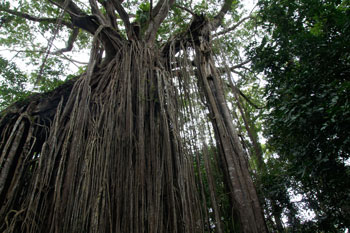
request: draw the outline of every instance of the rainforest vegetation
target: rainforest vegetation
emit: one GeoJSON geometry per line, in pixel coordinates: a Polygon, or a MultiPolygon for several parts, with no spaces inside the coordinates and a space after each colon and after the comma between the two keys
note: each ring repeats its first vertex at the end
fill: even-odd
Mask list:
{"type": "Polygon", "coordinates": [[[187,232],[243,232],[248,233],[281,232],[349,232],[350,225],[350,0],[258,0],[248,7],[248,1],[230,0],[144,0],[0,0],[0,232],[44,233],[49,232],[187,232]]]}

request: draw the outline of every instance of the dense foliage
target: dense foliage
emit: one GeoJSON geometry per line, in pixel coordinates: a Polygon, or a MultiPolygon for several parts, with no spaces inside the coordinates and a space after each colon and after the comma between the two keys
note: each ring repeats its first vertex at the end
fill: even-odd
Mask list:
{"type": "Polygon", "coordinates": [[[27,81],[27,77],[17,68],[15,64],[12,63],[1,57],[0,58],[0,110],[4,109],[8,105],[28,95],[25,86],[27,81]]]}
{"type": "Polygon", "coordinates": [[[350,51],[350,6],[349,1],[327,1],[313,0],[291,1],[278,1],[262,0],[258,3],[260,8],[259,15],[260,24],[267,33],[259,46],[255,46],[250,52],[256,71],[263,71],[267,82],[266,93],[268,113],[265,117],[266,121],[265,130],[272,151],[277,154],[277,161],[282,168],[280,176],[287,176],[290,180],[289,187],[303,195],[303,201],[316,215],[314,222],[309,222],[307,227],[316,227],[323,231],[331,232],[350,227],[350,169],[349,165],[350,151],[350,51]]]}

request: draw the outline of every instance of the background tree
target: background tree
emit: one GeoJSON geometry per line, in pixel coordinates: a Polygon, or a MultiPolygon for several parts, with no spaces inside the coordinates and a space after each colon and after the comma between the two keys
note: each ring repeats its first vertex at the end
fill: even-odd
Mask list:
{"type": "Polygon", "coordinates": [[[350,111],[349,98],[350,88],[349,84],[350,70],[349,58],[350,52],[349,42],[350,28],[350,6],[348,1],[320,1],[316,0],[300,1],[275,1],[261,0],[259,4],[260,24],[268,34],[262,41],[251,50],[251,56],[256,70],[264,73],[267,82],[266,93],[268,113],[265,117],[266,131],[272,151],[278,155],[275,163],[279,163],[281,175],[289,177],[291,183],[286,185],[303,195],[303,202],[315,212],[316,220],[304,225],[303,232],[309,228],[311,233],[317,229],[328,232],[338,231],[350,227],[349,205],[350,201],[349,163],[350,147],[350,111]]]}
{"type": "Polygon", "coordinates": [[[9,105],[7,104],[14,102],[19,99],[26,97],[28,91],[26,91],[25,86],[27,78],[16,66],[16,65],[12,63],[1,57],[0,58],[0,77],[3,77],[0,81],[0,93],[1,97],[0,102],[0,109],[3,109],[9,105]]]}
{"type": "MultiPolygon", "coordinates": [[[[223,62],[216,55],[223,49],[217,46],[215,55],[212,46],[212,33],[219,29],[218,35],[228,33],[247,19],[240,20],[236,11],[238,1],[226,0],[221,2],[205,1],[199,3],[165,0],[143,2],[111,0],[87,1],[71,0],[23,1],[12,7],[9,1],[2,1],[0,7],[2,14],[1,43],[11,48],[16,47],[32,48],[16,52],[29,56],[38,66],[29,79],[38,87],[47,87],[46,82],[52,80],[56,86],[55,78],[65,66],[55,56],[59,56],[74,63],[76,59],[63,55],[77,44],[83,47],[91,41],[90,59],[85,71],[49,92],[33,95],[10,106],[0,113],[0,203],[0,231],[5,232],[205,232],[210,231],[267,232],[262,211],[252,179],[249,172],[247,158],[226,102],[224,82],[230,79],[234,66],[225,70],[216,67],[223,62]],[[41,33],[44,38],[49,38],[44,45],[35,40],[34,33],[41,33]],[[68,39],[65,48],[56,48],[55,40],[68,39]],[[202,122],[196,118],[203,116],[207,119],[202,122]],[[229,14],[234,17],[229,20],[223,20],[229,14]],[[232,21],[236,23],[226,27],[232,21]]],[[[241,62],[236,68],[242,67],[247,62],[241,62]]]]}

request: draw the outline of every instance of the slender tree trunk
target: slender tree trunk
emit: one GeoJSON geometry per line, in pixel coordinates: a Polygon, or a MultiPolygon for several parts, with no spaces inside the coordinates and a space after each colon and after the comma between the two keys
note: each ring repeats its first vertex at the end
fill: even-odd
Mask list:
{"type": "Polygon", "coordinates": [[[246,112],[244,108],[241,103],[241,98],[240,100],[239,96],[235,90],[231,79],[229,79],[231,88],[232,88],[233,93],[237,102],[237,106],[239,111],[241,115],[246,129],[249,137],[253,145],[254,155],[257,161],[258,170],[261,171],[266,168],[265,167],[265,166],[263,158],[263,152],[260,144],[258,141],[257,135],[253,127],[251,127],[246,116],[246,112]]]}
{"type": "MultiPolygon", "coordinates": [[[[254,126],[249,123],[250,122],[247,118],[246,110],[242,104],[241,105],[241,100],[238,95],[234,90],[232,82],[231,81],[231,86],[235,96],[237,102],[237,106],[239,110],[249,137],[253,145],[254,153],[255,156],[257,161],[257,170],[260,175],[258,175],[258,186],[262,186],[260,176],[267,172],[266,164],[265,163],[263,158],[263,154],[262,150],[261,145],[258,141],[256,133],[254,129],[254,126]]],[[[268,198],[271,203],[272,207],[272,214],[275,221],[276,229],[277,227],[278,232],[284,232],[284,229],[283,224],[281,218],[281,213],[275,199],[268,198]]],[[[261,197],[264,198],[266,197],[261,197]]]]}
{"type": "Polygon", "coordinates": [[[209,27],[203,27],[200,32],[199,41],[196,47],[196,64],[199,70],[199,78],[208,103],[209,103],[213,126],[216,128],[216,136],[222,150],[222,159],[226,167],[229,178],[232,195],[231,197],[238,213],[242,232],[267,232],[263,214],[254,185],[250,176],[246,159],[241,145],[225,100],[222,85],[213,60],[209,44],[209,27]]]}

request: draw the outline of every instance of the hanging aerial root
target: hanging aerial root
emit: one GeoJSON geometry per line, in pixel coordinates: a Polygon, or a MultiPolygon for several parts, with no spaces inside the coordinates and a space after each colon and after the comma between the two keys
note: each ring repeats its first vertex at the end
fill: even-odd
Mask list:
{"type": "MultiPolygon", "coordinates": [[[[15,211],[21,210],[21,214],[9,216],[8,222],[24,232],[203,232],[203,226],[200,214],[200,207],[194,186],[187,183],[194,177],[190,160],[184,159],[184,153],[177,127],[176,99],[173,95],[174,89],[169,79],[169,73],[161,68],[152,51],[134,43],[123,48],[111,63],[92,75],[89,79],[82,77],[76,82],[66,103],[57,107],[55,117],[49,130],[49,136],[43,146],[31,178],[26,185],[28,194],[20,200],[12,200],[17,202],[15,211]]],[[[14,228],[5,227],[3,231],[12,232],[14,228]]]]}
{"type": "Polygon", "coordinates": [[[165,59],[152,50],[136,42],[125,44],[107,65],[90,62],[89,72],[78,79],[67,90],[65,95],[56,95],[47,101],[39,98],[36,103],[5,114],[0,120],[1,145],[0,186],[3,190],[0,197],[3,204],[0,209],[0,220],[4,220],[0,228],[2,232],[191,232],[231,232],[237,229],[236,225],[244,225],[260,216],[252,210],[257,203],[245,160],[225,102],[219,76],[215,70],[212,56],[200,50],[208,44],[200,46],[196,39],[195,50],[184,49],[180,54],[177,49],[178,44],[169,47],[169,56],[165,59]],[[208,126],[208,114],[212,124],[208,126]],[[190,61],[194,56],[196,61],[190,61]],[[193,63],[197,66],[195,71],[193,63]]]}
{"type": "Polygon", "coordinates": [[[0,224],[0,231],[14,232],[18,231],[18,227],[13,219],[23,219],[25,208],[21,209],[16,207],[23,201],[30,188],[28,183],[33,177],[34,171],[38,164],[38,159],[43,143],[46,139],[59,102],[65,103],[71,91],[75,78],[55,90],[49,93],[33,95],[25,100],[17,102],[1,112],[0,123],[0,203],[1,207],[0,212],[0,219],[3,219],[0,224]]]}

